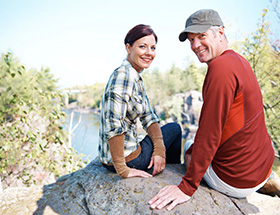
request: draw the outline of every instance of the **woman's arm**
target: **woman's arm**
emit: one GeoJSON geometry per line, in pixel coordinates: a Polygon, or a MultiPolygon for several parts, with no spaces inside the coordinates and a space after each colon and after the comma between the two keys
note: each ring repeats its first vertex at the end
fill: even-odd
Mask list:
{"type": "Polygon", "coordinates": [[[151,138],[154,145],[154,148],[150,163],[148,167],[148,168],[152,168],[150,167],[154,166],[153,171],[153,175],[157,174],[161,172],[165,169],[165,165],[166,161],[165,160],[166,155],[165,151],[166,152],[160,127],[159,127],[158,123],[154,123],[150,125],[147,130],[149,137],[151,138]]]}
{"type": "Polygon", "coordinates": [[[129,168],[126,164],[124,154],[124,134],[120,135],[118,135],[113,137],[108,141],[109,143],[109,147],[112,158],[113,164],[118,174],[119,175],[123,178],[134,177],[141,177],[146,178],[151,177],[153,176],[144,171],[132,168],[129,168]]]}
{"type": "Polygon", "coordinates": [[[154,123],[150,125],[147,130],[149,137],[152,139],[154,146],[153,156],[158,155],[162,157],[162,158],[166,158],[165,151],[165,147],[163,142],[163,138],[162,135],[161,130],[158,123],[154,123]]]}
{"type": "Polygon", "coordinates": [[[128,176],[130,169],[126,164],[125,162],[124,151],[124,134],[120,135],[118,135],[113,137],[108,141],[109,143],[109,147],[112,158],[113,164],[117,172],[122,178],[126,178],[128,176]]]}

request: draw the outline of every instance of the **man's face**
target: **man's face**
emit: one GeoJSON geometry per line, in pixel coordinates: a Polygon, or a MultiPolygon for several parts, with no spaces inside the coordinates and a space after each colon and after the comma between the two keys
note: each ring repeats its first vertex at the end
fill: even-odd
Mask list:
{"type": "Polygon", "coordinates": [[[190,42],[191,48],[192,50],[196,55],[201,63],[209,63],[215,58],[222,54],[223,50],[222,47],[221,36],[223,33],[223,31],[221,35],[220,28],[215,34],[212,30],[208,29],[206,32],[197,34],[198,33],[188,33],[188,39],[190,42]]]}

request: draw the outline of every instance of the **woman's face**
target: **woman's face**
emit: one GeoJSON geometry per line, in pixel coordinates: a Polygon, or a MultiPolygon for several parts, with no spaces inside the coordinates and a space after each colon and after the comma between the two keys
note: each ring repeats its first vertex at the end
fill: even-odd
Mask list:
{"type": "Polygon", "coordinates": [[[140,73],[144,68],[148,68],[152,62],[156,54],[156,41],[154,35],[149,35],[144,37],[143,37],[135,41],[131,47],[129,44],[126,44],[126,48],[128,53],[128,57],[127,58],[128,60],[137,72],[140,73]]]}

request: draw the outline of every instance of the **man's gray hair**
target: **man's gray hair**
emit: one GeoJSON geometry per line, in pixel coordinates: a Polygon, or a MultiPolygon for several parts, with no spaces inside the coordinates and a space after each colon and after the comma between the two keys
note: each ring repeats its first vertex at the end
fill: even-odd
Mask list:
{"type": "MultiPolygon", "coordinates": [[[[220,26],[212,26],[211,25],[210,30],[214,31],[213,32],[215,36],[218,31],[220,26]]],[[[228,42],[226,35],[224,33],[224,36],[227,42],[228,42]]]]}

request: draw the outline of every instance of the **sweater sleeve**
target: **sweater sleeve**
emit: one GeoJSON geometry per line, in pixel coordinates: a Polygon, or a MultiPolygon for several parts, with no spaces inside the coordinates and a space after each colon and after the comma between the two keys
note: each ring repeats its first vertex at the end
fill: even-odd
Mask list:
{"type": "Polygon", "coordinates": [[[163,139],[161,130],[158,124],[159,123],[154,123],[150,125],[147,130],[148,132],[149,137],[152,139],[154,146],[153,156],[156,155],[158,155],[164,158],[166,158],[166,153],[165,146],[163,142],[163,139]]]}
{"type": "Polygon", "coordinates": [[[130,168],[126,165],[125,161],[124,152],[124,134],[116,136],[115,136],[110,139],[109,140],[109,147],[112,158],[113,164],[119,176],[120,175],[122,178],[126,178],[128,175],[130,171],[130,168]]]}
{"type": "Polygon", "coordinates": [[[213,159],[221,141],[222,132],[231,106],[234,99],[237,84],[232,69],[228,64],[231,64],[220,58],[214,60],[209,64],[203,87],[203,98],[204,102],[202,108],[200,116],[199,125],[192,149],[192,155],[190,163],[186,173],[183,177],[181,182],[178,187],[188,196],[192,196],[197,189],[206,171],[213,159]]]}

